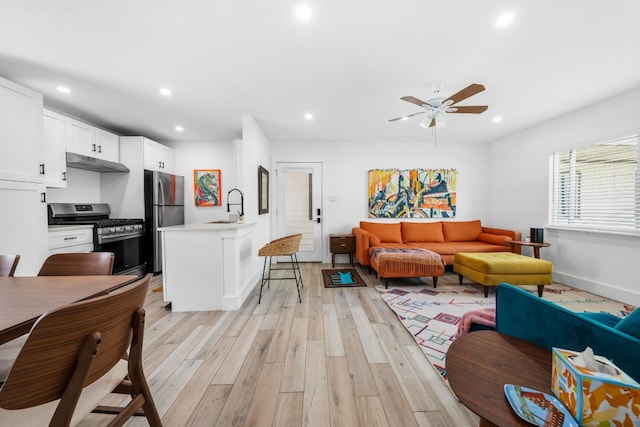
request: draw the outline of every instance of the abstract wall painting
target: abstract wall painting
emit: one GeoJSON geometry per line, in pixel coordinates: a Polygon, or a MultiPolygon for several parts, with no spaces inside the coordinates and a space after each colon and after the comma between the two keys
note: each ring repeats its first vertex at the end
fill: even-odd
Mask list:
{"type": "Polygon", "coordinates": [[[222,206],[221,187],[221,169],[199,169],[194,171],[194,196],[195,206],[222,206]]]}
{"type": "Polygon", "coordinates": [[[456,214],[456,195],[457,173],[455,169],[377,169],[368,171],[368,214],[370,218],[453,218],[456,214]]]}

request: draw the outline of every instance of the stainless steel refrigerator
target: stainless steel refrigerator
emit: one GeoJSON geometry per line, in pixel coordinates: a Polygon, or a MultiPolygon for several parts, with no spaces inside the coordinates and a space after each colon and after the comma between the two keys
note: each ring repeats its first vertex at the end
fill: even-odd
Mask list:
{"type": "Polygon", "coordinates": [[[156,171],[144,170],[145,220],[146,231],[144,248],[148,271],[158,275],[162,270],[162,254],[161,233],[157,230],[162,227],[184,224],[184,177],[156,171]]]}

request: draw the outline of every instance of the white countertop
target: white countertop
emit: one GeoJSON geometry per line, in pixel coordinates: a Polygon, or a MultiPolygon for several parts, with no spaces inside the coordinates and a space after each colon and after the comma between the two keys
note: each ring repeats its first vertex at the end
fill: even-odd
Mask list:
{"type": "Polygon", "coordinates": [[[229,230],[240,229],[254,226],[257,223],[253,222],[248,223],[246,222],[235,222],[231,223],[227,222],[219,222],[202,223],[197,223],[177,225],[159,228],[158,230],[166,232],[177,231],[214,231],[229,230]]]}
{"type": "Polygon", "coordinates": [[[49,225],[47,230],[52,231],[62,229],[69,231],[85,229],[90,228],[88,229],[93,229],[93,225],[89,224],[86,224],[82,225],[49,225]]]}

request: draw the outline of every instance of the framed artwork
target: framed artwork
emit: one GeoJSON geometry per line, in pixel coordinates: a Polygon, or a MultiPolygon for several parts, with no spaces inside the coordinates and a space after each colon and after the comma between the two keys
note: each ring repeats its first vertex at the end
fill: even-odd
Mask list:
{"type": "Polygon", "coordinates": [[[368,211],[369,217],[378,218],[451,218],[456,216],[457,204],[456,190],[457,182],[457,171],[453,169],[378,169],[368,171],[368,211]]]}
{"type": "Polygon", "coordinates": [[[198,169],[194,171],[194,198],[195,206],[222,206],[221,187],[221,169],[198,169]]]}
{"type": "Polygon", "coordinates": [[[269,212],[269,172],[263,167],[259,165],[258,172],[258,202],[259,214],[265,214],[269,212]]]}

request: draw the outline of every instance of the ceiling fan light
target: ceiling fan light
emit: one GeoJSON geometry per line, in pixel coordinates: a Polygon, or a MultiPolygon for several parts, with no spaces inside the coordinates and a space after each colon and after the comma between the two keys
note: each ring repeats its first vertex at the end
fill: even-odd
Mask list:
{"type": "Polygon", "coordinates": [[[427,129],[429,128],[429,125],[432,119],[431,117],[427,117],[425,118],[419,122],[419,125],[424,128],[427,129]]]}

